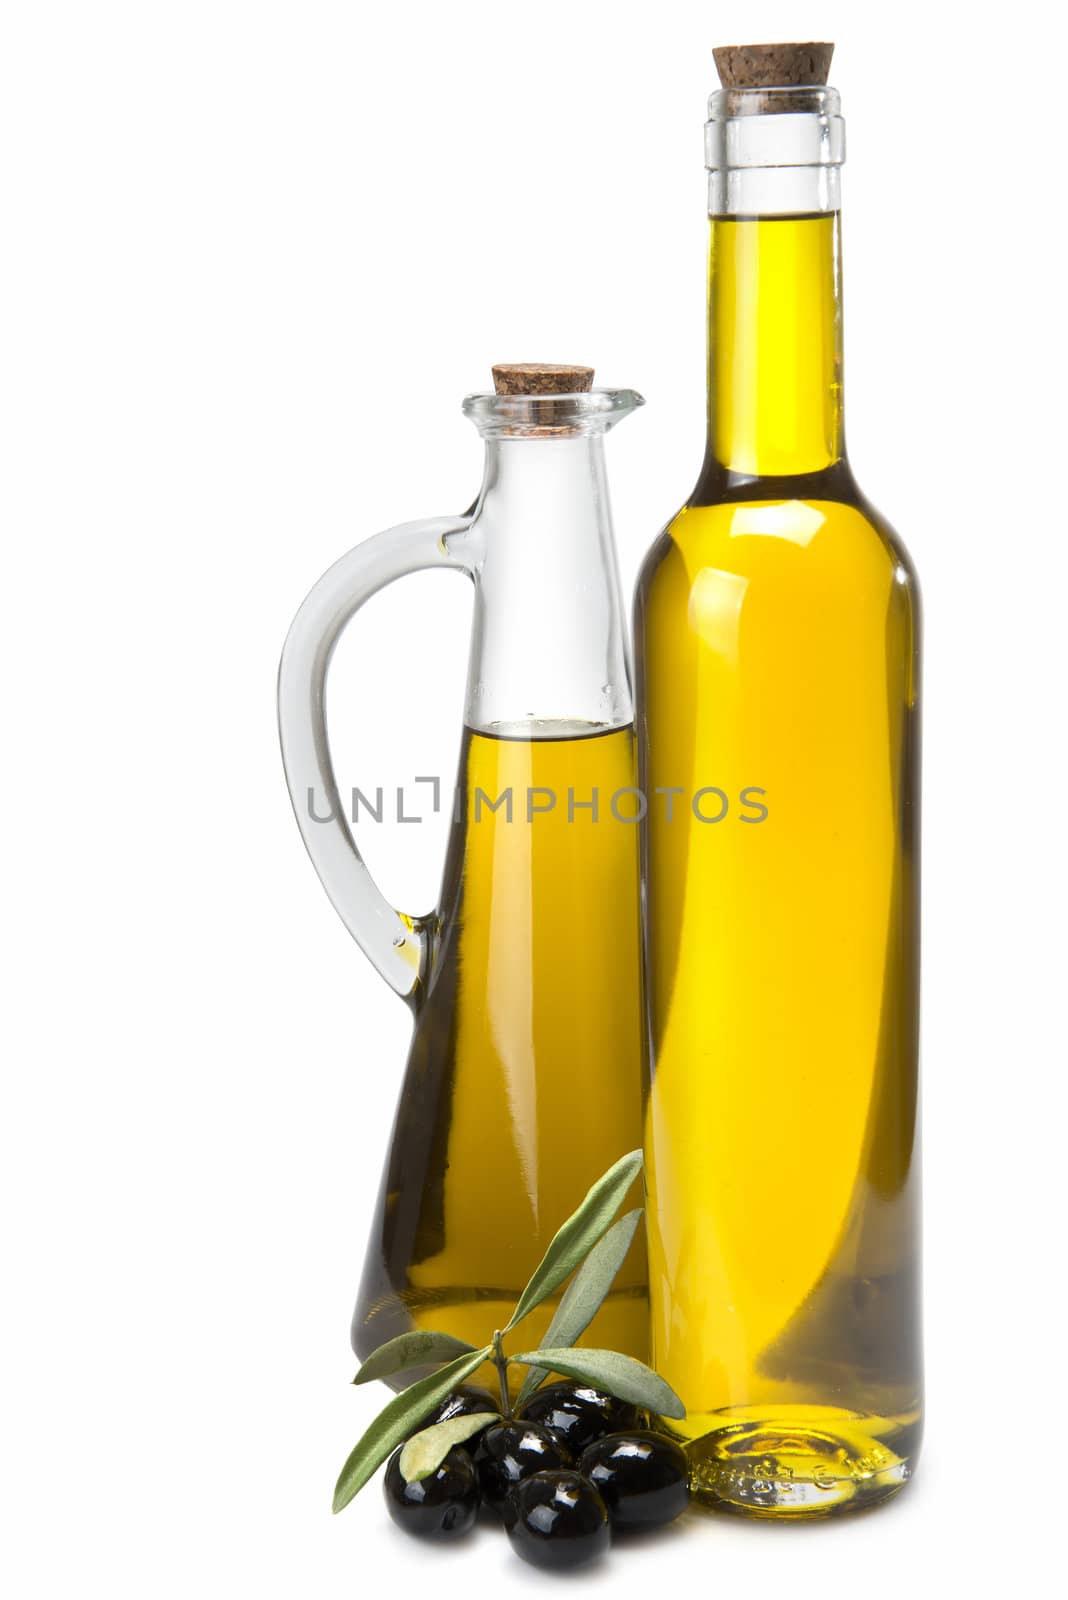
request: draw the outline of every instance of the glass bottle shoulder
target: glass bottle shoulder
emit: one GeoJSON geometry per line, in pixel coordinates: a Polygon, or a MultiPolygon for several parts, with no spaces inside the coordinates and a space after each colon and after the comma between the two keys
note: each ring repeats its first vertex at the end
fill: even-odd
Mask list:
{"type": "Polygon", "coordinates": [[[638,613],[661,591],[743,582],[770,586],[786,581],[797,586],[799,600],[807,586],[842,588],[843,598],[858,584],[891,585],[915,613],[920,605],[916,571],[905,545],[890,524],[861,494],[843,462],[842,469],[793,480],[726,481],[710,490],[703,481],[650,547],[637,579],[638,613]]]}

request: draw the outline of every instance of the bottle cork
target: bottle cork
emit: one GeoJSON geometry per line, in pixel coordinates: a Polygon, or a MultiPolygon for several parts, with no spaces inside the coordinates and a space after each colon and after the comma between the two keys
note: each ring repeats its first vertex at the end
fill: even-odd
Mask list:
{"type": "Polygon", "coordinates": [[[532,363],[501,363],[493,366],[492,371],[496,394],[501,395],[522,395],[543,396],[587,392],[592,389],[594,370],[587,366],[532,363]]]}
{"type": "Polygon", "coordinates": [[[826,85],[834,46],[832,42],[801,42],[727,46],[715,48],[713,53],[722,86],[726,89],[769,88],[826,85]]]}

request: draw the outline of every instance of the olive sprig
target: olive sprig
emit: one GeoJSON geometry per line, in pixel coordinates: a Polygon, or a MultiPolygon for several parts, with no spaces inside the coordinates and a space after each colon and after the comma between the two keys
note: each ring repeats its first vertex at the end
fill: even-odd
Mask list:
{"type": "Polygon", "coordinates": [[[521,1294],[509,1321],[481,1350],[447,1333],[424,1330],[407,1332],[379,1347],[362,1365],[354,1381],[358,1385],[418,1367],[437,1367],[395,1396],[368,1427],[343,1466],[334,1492],[333,1511],[343,1510],[396,1447],[407,1441],[399,1463],[408,1483],[434,1473],[451,1448],[503,1417],[512,1418],[552,1372],[591,1384],[631,1404],[677,1420],[685,1416],[685,1406],[665,1380],[640,1361],[612,1350],[577,1348],[576,1343],[602,1304],[630,1247],[643,1211],[639,1208],[617,1215],[642,1166],[642,1151],[633,1151],[616,1162],[590,1189],[579,1207],[561,1226],[521,1294]],[[486,1361],[495,1364],[500,1385],[501,1411],[454,1417],[412,1433],[447,1396],[486,1361]],[[507,1355],[502,1340],[531,1312],[571,1278],[539,1349],[507,1355]],[[529,1368],[512,1407],[507,1370],[514,1364],[529,1368]]]}

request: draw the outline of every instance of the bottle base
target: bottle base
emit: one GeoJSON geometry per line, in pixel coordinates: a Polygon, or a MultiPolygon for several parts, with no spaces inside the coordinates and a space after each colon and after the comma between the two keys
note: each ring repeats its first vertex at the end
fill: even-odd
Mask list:
{"type": "Polygon", "coordinates": [[[784,1406],[777,1415],[743,1410],[717,1414],[718,1426],[686,1445],[692,1468],[692,1488],[696,1500],[718,1510],[765,1519],[800,1520],[825,1517],[870,1508],[898,1493],[912,1475],[918,1441],[918,1421],[911,1425],[833,1408],[784,1406]]]}

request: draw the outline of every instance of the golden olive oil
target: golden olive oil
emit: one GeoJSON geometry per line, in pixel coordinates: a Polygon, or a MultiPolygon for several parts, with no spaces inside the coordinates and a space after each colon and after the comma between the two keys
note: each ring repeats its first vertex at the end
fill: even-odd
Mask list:
{"type": "Polygon", "coordinates": [[[856,490],[842,447],[837,215],[711,221],[709,454],[699,487],[650,552],[640,579],[635,623],[644,790],[758,789],[767,817],[748,823],[732,808],[719,822],[701,822],[691,806],[651,805],[644,828],[650,1033],[646,1137],[653,1362],[689,1407],[684,1424],[699,1489],[721,1505],[759,1515],[818,1515],[890,1493],[907,1477],[918,1446],[921,1414],[916,1147],[917,956],[918,602],[914,572],[895,536],[856,490]]]}
{"type": "MultiPolygon", "coordinates": [[[[456,811],[438,920],[439,940],[416,1016],[412,1047],[352,1335],[362,1356],[391,1336],[414,1327],[441,1329],[480,1345],[506,1323],[521,1290],[557,1230],[591,1185],[619,1156],[641,1144],[640,974],[634,732],[630,726],[603,733],[541,724],[536,738],[465,731],[456,811]]],[[[584,1340],[647,1358],[648,1312],[644,1241],[639,1233],[612,1291],[584,1340]]],[[[523,1348],[535,1346],[555,1308],[549,1301],[522,1324],[523,1348]]]]}

